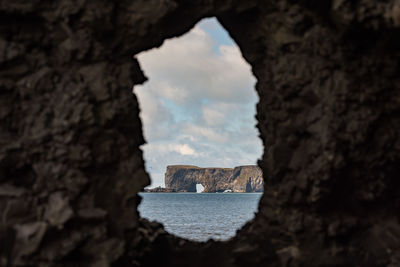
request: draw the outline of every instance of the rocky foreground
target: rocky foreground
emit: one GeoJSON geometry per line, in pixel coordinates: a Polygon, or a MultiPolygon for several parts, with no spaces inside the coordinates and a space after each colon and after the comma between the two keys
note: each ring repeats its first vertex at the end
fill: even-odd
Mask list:
{"type": "Polygon", "coordinates": [[[165,183],[166,187],[165,190],[175,192],[196,192],[196,185],[201,184],[204,188],[204,192],[222,192],[226,190],[232,190],[232,192],[263,192],[263,181],[262,172],[259,167],[254,165],[240,166],[233,168],[201,168],[196,166],[184,165],[171,165],[173,166],[168,166],[165,175],[165,183]]]}
{"type": "MultiPolygon", "coordinates": [[[[4,1],[0,5],[0,211],[0,266],[164,266],[218,267],[285,266],[321,267],[326,266],[400,266],[400,44],[400,1],[300,0],[257,0],[127,1],[4,1]],[[256,79],[255,87],[259,96],[256,119],[263,145],[263,157],[258,161],[264,172],[265,189],[254,219],[248,223],[230,241],[197,243],[166,233],[162,225],[142,219],[136,210],[140,202],[137,193],[149,184],[140,147],[144,144],[143,127],[139,117],[140,108],[131,86],[143,83],[146,78],[135,55],[143,51],[158,47],[166,40],[187,33],[200,19],[215,16],[232,37],[249,63],[256,79]]],[[[146,105],[158,104],[154,100],[146,105]]]]}

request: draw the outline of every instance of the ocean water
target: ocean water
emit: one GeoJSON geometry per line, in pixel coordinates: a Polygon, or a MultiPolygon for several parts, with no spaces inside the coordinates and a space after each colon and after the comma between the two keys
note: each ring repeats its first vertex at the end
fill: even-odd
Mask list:
{"type": "Polygon", "coordinates": [[[138,208],[141,216],[152,221],[157,221],[162,223],[168,232],[187,239],[198,241],[205,241],[211,238],[218,240],[225,240],[234,236],[237,230],[253,217],[258,208],[258,203],[263,193],[139,193],[143,198],[141,203],[138,208]]]}

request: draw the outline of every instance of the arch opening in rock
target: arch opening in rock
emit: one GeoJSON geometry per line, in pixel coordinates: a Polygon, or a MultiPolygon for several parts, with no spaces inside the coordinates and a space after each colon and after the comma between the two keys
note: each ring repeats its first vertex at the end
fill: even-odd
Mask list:
{"type": "MultiPolygon", "coordinates": [[[[203,20],[184,36],[166,41],[161,48],[143,52],[137,57],[150,81],[140,86],[135,86],[134,91],[138,97],[145,136],[147,143],[142,146],[146,168],[153,182],[145,191],[149,192],[167,192],[250,193],[263,192],[263,181],[261,169],[255,164],[262,154],[263,146],[256,128],[255,107],[258,97],[254,89],[255,79],[252,74],[250,65],[244,60],[238,47],[215,18],[203,20]]],[[[260,193],[244,198],[236,196],[237,201],[248,202],[248,206],[240,204],[245,215],[236,220],[231,218],[227,220],[221,217],[229,213],[240,212],[240,210],[231,211],[227,210],[219,214],[207,214],[223,221],[233,221],[231,229],[217,229],[214,234],[204,235],[208,238],[226,239],[234,236],[236,230],[253,217],[257,209],[260,193]]],[[[188,236],[169,227],[170,221],[158,212],[151,212],[153,206],[148,203],[158,197],[142,194],[143,199],[139,211],[143,217],[162,222],[171,233],[197,240],[205,238],[188,236]]],[[[163,196],[163,201],[169,201],[167,196],[163,196]]],[[[168,211],[164,213],[172,214],[174,210],[168,211]]],[[[216,198],[210,194],[209,198],[216,198]]]]}
{"type": "Polygon", "coordinates": [[[204,190],[204,186],[201,184],[196,184],[196,192],[198,193],[202,193],[204,190]]]}

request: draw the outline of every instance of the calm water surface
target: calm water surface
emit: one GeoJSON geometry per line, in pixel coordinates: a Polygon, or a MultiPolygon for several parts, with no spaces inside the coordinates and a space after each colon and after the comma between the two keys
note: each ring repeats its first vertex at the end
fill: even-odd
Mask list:
{"type": "Polygon", "coordinates": [[[139,207],[139,211],[142,217],[146,218],[152,221],[157,221],[163,223],[166,230],[178,236],[197,241],[205,241],[211,238],[221,240],[225,240],[234,236],[237,230],[253,217],[258,207],[258,203],[263,193],[140,193],[143,199],[139,207]]]}

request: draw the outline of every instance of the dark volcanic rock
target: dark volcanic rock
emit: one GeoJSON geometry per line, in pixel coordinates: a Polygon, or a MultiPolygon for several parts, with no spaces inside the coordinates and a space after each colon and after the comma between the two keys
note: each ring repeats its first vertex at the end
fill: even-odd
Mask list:
{"type": "Polygon", "coordinates": [[[174,165],[172,166],[168,166],[165,175],[165,184],[167,189],[183,192],[196,192],[196,184],[201,184],[204,188],[204,192],[222,192],[226,190],[231,190],[235,192],[263,192],[263,181],[262,172],[260,168],[256,166],[240,166],[233,168],[200,168],[195,166],[183,165],[174,165]]]}
{"type": "Polygon", "coordinates": [[[400,2],[396,0],[329,0],[216,0],[200,1],[151,0],[109,1],[104,0],[14,1],[1,0],[0,9],[0,266],[263,266],[399,266],[400,258],[400,74],[400,2]],[[136,194],[151,182],[145,171],[140,147],[144,142],[138,104],[131,87],[146,80],[134,55],[142,51],[160,46],[164,40],[187,33],[201,18],[216,16],[238,45],[257,79],[257,124],[264,147],[264,154],[258,164],[267,176],[264,180],[265,188],[256,217],[230,241],[195,243],[167,234],[160,225],[141,219],[137,211],[141,198],[136,194]]]}

